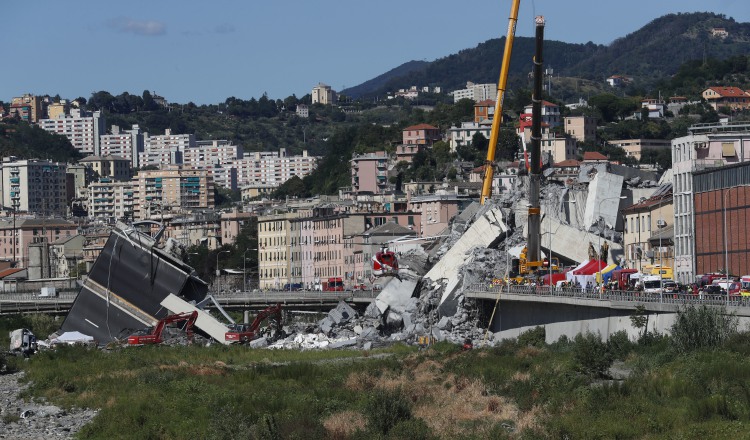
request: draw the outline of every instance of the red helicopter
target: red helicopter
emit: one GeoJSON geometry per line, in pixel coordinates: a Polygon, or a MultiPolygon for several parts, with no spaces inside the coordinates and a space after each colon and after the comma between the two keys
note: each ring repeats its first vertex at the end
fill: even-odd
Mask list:
{"type": "Polygon", "coordinates": [[[374,254],[372,258],[372,265],[373,275],[377,276],[398,275],[398,271],[399,267],[395,252],[387,250],[384,246],[380,251],[374,254]]]}

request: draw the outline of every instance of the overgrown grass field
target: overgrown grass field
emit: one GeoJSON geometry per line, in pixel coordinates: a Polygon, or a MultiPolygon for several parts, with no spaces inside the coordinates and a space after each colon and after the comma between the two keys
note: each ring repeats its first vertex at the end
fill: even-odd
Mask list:
{"type": "Polygon", "coordinates": [[[686,334],[701,335],[691,325],[727,325],[707,318],[711,311],[701,311],[683,328],[675,327],[670,337],[646,333],[633,343],[623,334],[616,334],[606,343],[590,334],[546,345],[541,327],[496,347],[461,351],[459,347],[442,343],[423,351],[403,344],[372,351],[315,351],[251,350],[242,346],[132,347],[105,351],[73,347],[44,352],[21,364],[30,383],[28,397],[42,396],[61,406],[100,408],[98,416],[77,435],[81,438],[183,439],[449,439],[527,439],[550,438],[591,439],[721,439],[750,437],[750,368],[750,335],[732,328],[723,339],[680,338],[686,334]]]}

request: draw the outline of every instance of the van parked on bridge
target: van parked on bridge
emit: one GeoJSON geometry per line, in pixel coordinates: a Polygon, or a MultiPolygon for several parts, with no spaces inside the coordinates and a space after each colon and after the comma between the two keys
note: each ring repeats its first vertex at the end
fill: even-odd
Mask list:
{"type": "Polygon", "coordinates": [[[55,287],[42,287],[40,292],[39,297],[48,297],[46,298],[58,297],[58,293],[55,287]]]}

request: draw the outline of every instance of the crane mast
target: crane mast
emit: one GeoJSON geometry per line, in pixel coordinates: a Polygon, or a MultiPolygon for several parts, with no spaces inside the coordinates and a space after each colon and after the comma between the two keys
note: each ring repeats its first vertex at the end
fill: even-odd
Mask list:
{"type": "Polygon", "coordinates": [[[533,70],[534,81],[532,99],[532,126],[529,183],[528,233],[528,249],[526,257],[528,261],[536,262],[541,260],[541,227],[540,204],[541,156],[541,124],[542,92],[543,44],[545,20],[543,16],[536,16],[535,21],[536,28],[534,65],[533,70]]]}
{"type": "Polygon", "coordinates": [[[483,205],[487,199],[491,196],[493,175],[494,171],[493,167],[499,135],[499,129],[502,118],[503,104],[513,45],[520,3],[520,0],[513,0],[510,15],[503,57],[497,89],[497,96],[494,115],[491,127],[491,131],[487,156],[485,163],[485,174],[480,202],[483,205]]]}

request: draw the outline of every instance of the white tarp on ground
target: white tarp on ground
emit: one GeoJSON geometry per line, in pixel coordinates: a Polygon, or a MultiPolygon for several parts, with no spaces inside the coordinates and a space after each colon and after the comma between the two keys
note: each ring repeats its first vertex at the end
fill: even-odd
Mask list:
{"type": "Polygon", "coordinates": [[[89,343],[94,341],[94,338],[92,336],[86,335],[77,331],[73,331],[71,332],[66,332],[51,340],[51,344],[62,343],[70,344],[83,343],[89,343]]]}

